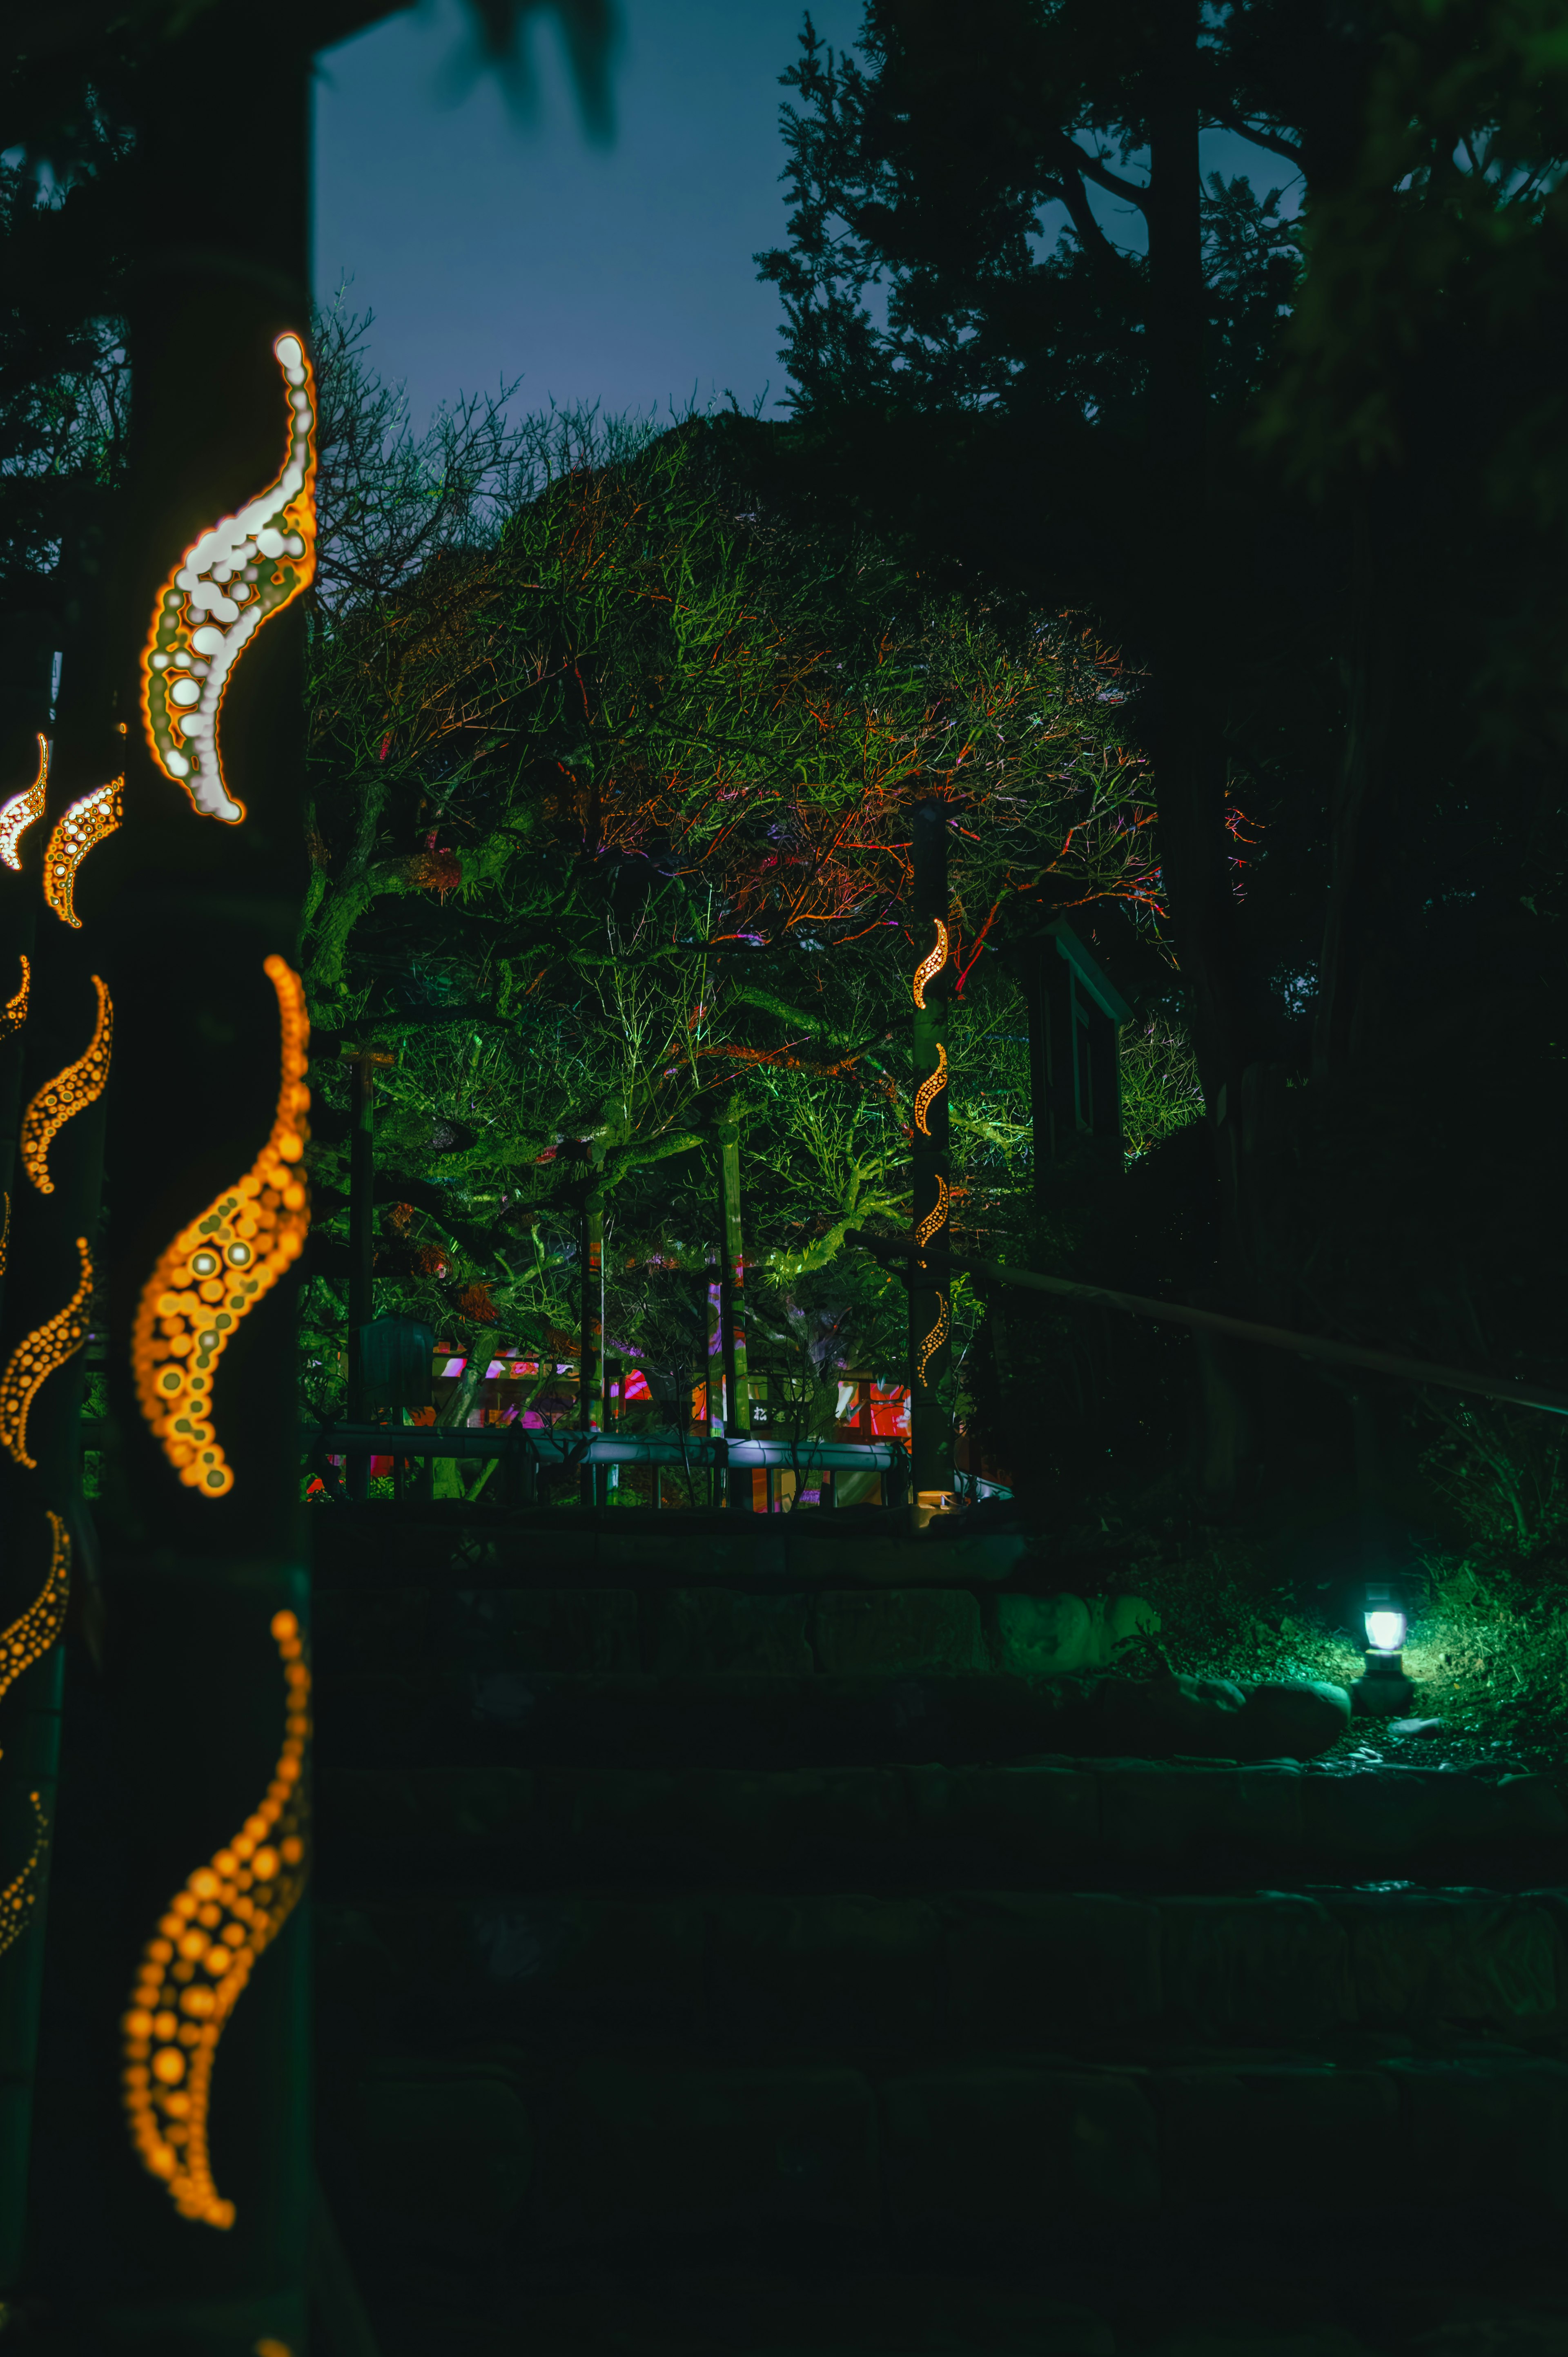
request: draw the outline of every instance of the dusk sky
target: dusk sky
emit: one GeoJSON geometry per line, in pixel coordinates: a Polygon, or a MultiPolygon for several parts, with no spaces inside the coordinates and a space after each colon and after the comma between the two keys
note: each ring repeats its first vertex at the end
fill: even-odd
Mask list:
{"type": "MultiPolygon", "coordinates": [[[[765,393],[776,416],[788,386],[777,355],[783,314],[776,288],[757,282],[752,253],[785,240],[779,75],[794,59],[804,11],[800,0],[621,0],[622,34],[613,70],[618,130],[607,146],[585,136],[552,15],[536,18],[530,32],[538,97],[532,120],[521,124],[490,73],[462,86],[452,68],[468,41],[461,0],[427,0],[320,57],[317,89],[316,289],[325,304],[348,274],[349,307],[377,315],[368,356],[384,378],[405,381],[416,426],[441,400],[520,377],[519,409],[599,401],[607,413],[659,411],[736,396],[747,409],[765,393]]],[[[1251,172],[1261,189],[1288,178],[1288,167],[1227,134],[1208,134],[1202,145],[1205,168],[1251,172]]],[[[851,43],[861,20],[860,0],[822,0],[811,10],[820,35],[835,47],[851,43]]],[[[1117,240],[1143,244],[1137,210],[1105,196],[1095,206],[1117,240]]]]}
{"type": "MultiPolygon", "coordinates": [[[[784,241],[779,75],[791,60],[804,12],[800,0],[622,0],[623,34],[614,71],[618,127],[613,145],[594,146],[585,135],[552,17],[532,30],[539,97],[532,122],[521,124],[491,75],[454,101],[448,70],[467,29],[458,0],[435,0],[323,55],[317,95],[316,279],[318,299],[329,302],[342,274],[352,274],[351,306],[377,313],[370,357],[384,376],[405,379],[416,424],[443,398],[521,375],[521,405],[600,401],[612,413],[722,399],[728,388],[748,407],[770,382],[774,403],[786,388],[777,353],[782,313],[776,290],[757,281],[752,252],[784,241]]],[[[859,26],[859,0],[826,0],[812,11],[822,38],[838,44],[859,26]]]]}

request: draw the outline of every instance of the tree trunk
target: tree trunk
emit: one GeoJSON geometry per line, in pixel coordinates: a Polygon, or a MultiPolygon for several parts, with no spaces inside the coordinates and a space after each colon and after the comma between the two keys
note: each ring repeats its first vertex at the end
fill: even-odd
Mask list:
{"type": "Polygon", "coordinates": [[[1365,880],[1371,807],[1386,739],[1389,713],[1387,667],[1378,620],[1378,587],[1372,524],[1365,494],[1359,501],[1352,522],[1351,647],[1341,666],[1346,695],[1345,742],[1329,808],[1331,870],[1320,960],[1318,1002],[1314,1027],[1313,1079],[1325,1080],[1348,1062],[1365,962],[1365,880]]]}
{"type": "MultiPolygon", "coordinates": [[[[720,1211],[722,1232],[721,1329],[726,1437],[749,1437],[751,1424],[746,1345],[744,1319],[744,1257],[741,1217],[738,1130],[732,1121],[720,1125],[720,1211]]],[[[731,1509],[750,1512],[753,1506],[752,1473],[748,1468],[728,1473],[727,1496],[731,1509]]]]}

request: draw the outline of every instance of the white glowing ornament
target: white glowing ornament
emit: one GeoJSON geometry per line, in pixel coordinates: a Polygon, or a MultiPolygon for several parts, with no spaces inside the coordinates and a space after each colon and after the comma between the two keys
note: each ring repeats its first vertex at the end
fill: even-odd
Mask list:
{"type": "Polygon", "coordinates": [[[164,774],[184,786],[198,812],[233,824],[243,819],[245,808],[229,793],[219,752],[218,726],[221,702],[235,663],[261,625],[303,591],[314,575],[316,549],[315,477],[316,404],[313,374],[299,337],[285,333],[273,345],[289,391],[290,440],[278,480],[231,517],[221,518],[197,539],[160,591],[143,659],[143,714],[150,748],[164,774]]]}

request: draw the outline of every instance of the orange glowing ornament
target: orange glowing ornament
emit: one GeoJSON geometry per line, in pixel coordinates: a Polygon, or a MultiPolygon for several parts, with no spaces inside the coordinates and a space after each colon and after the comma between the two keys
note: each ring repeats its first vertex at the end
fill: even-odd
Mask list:
{"type": "Polygon", "coordinates": [[[34,1663],[52,1648],[63,1632],[69,1598],[71,1550],[70,1536],[60,1517],[51,1510],[46,1510],[51,1534],[51,1558],[43,1587],[25,1612],[0,1632],[0,1696],[34,1663]]]}
{"type": "Polygon", "coordinates": [[[0,1005],[0,1043],[22,1028],[27,1017],[30,985],[30,962],[25,953],[18,953],[21,976],[20,986],[13,997],[0,1005]]]}
{"type": "Polygon", "coordinates": [[[235,664],[260,627],[303,592],[313,577],[316,559],[316,394],[311,367],[300,336],[285,332],[272,346],[287,387],[288,439],[284,466],[276,480],[233,516],[220,518],[192,544],[160,589],[142,661],[142,710],[149,748],[165,775],[184,787],[198,813],[234,824],[244,819],[244,807],[229,793],[220,757],[218,731],[222,701],[235,664]]]}
{"type": "Polygon", "coordinates": [[[38,1792],[34,1791],[27,1795],[35,1818],[33,1842],[27,1858],[18,1874],[0,1890],[0,1954],[14,1944],[29,1927],[37,1902],[39,1873],[48,1847],[48,1824],[38,1792]]]}
{"type": "Polygon", "coordinates": [[[113,1017],[110,995],[101,977],[90,977],[98,995],[98,1011],[93,1035],[82,1056],[66,1067],[35,1094],[23,1117],[19,1149],[25,1171],[38,1190],[47,1195],[55,1190],[48,1168],[48,1147],[64,1124],[96,1101],[106,1084],[111,1060],[113,1017]]]}
{"type": "Polygon", "coordinates": [[[282,1077],[276,1116],[267,1142],[252,1168],[177,1234],[162,1254],[141,1294],[132,1338],[133,1368],[142,1413],[183,1484],[211,1499],[233,1488],[234,1477],[210,1421],[213,1370],[237,1327],[302,1253],[309,1225],[308,1197],[301,1165],[306,1138],[308,1020],[301,979],[279,955],[267,957],[263,967],[277,994],[282,1031],[282,1077]]]}
{"type": "Polygon", "coordinates": [[[75,914],[73,895],[77,869],[86,854],[121,823],[123,775],[85,794],[69,806],[53,829],[46,855],[43,877],[46,901],[57,916],[71,928],[80,929],[81,920],[75,914]]]}
{"type": "Polygon", "coordinates": [[[38,770],[33,783],[0,805],[0,859],[14,871],[19,872],[21,864],[19,846],[21,834],[42,814],[46,801],[49,755],[48,742],[40,732],[37,737],[38,770]]]}
{"type": "Polygon", "coordinates": [[[310,1676],[296,1615],[284,1609],[270,1621],[286,1684],[285,1738],[267,1792],[234,1836],[187,1878],[145,1945],[127,2009],[123,2017],[123,2098],[133,2143],[145,2169],[164,2181],[180,2216],[225,2231],[234,2222],[235,2205],[219,2193],[212,2173],[208,2132],[212,2074],[219,2040],[261,1953],[276,1937],[302,1894],[307,1874],[308,1793],[306,1772],[309,1734],[310,1676]]]}
{"type": "Polygon", "coordinates": [[[0,1378],[0,1442],[16,1463],[35,1470],[37,1460],[27,1451],[27,1424],[31,1406],[44,1383],[82,1347],[88,1333],[87,1308],[92,1286],[92,1268],[86,1238],[75,1240],[81,1269],[78,1288],[62,1308],[18,1343],[0,1378]]]}

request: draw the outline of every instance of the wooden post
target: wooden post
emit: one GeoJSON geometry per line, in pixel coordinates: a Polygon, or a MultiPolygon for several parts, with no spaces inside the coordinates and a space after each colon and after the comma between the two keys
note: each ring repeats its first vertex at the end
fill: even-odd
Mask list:
{"type": "MultiPolygon", "coordinates": [[[[603,1377],[603,1258],[604,1201],[602,1177],[605,1149],[596,1140],[588,1146],[590,1168],[583,1200],[580,1228],[581,1274],[579,1374],[579,1430],[591,1433],[601,1430],[603,1377]]],[[[585,1462],[580,1474],[580,1501],[586,1506],[603,1502],[605,1492],[601,1469],[585,1462]]]]}
{"type": "MultiPolygon", "coordinates": [[[[342,1051],[351,1064],[351,1118],[349,1186],[349,1244],[348,1383],[348,1421],[363,1425],[369,1415],[361,1340],[362,1329],[373,1319],[374,1200],[374,1067],[392,1064],[392,1055],[362,1048],[342,1051]]],[[[350,1499],[360,1503],[368,1500],[371,1459],[367,1454],[353,1454],[348,1460],[346,1486],[350,1499]]]]}
{"type": "Polygon", "coordinates": [[[188,1485],[143,1409],[133,1366],[159,1266],[184,1231],[262,1163],[284,1102],[284,1023],[306,867],[301,823],[303,606],[274,613],[234,664],[217,726],[228,785],[245,813],[232,823],[199,813],[186,788],[156,764],[142,729],[143,651],[188,550],[277,480],[295,414],[274,341],[308,333],[308,57],[250,8],[170,38],[138,86],[136,255],[125,295],[134,396],[130,485],[115,543],[120,571],[98,650],[108,682],[99,731],[126,725],[113,761],[68,780],[77,794],[124,770],[123,823],[83,858],[74,894],[83,943],[113,997],[113,1118],[108,1135],[110,1375],[122,1476],[103,1515],[106,1646],[102,1685],[72,1692],[73,1727],[91,1706],[74,1824],[64,1815],[54,1871],[72,1936],[58,1949],[38,2087],[32,2291],[47,2301],[60,2342],[114,2356],[247,2357],[260,2345],[305,2350],[310,2202],[308,1922],[298,1897],[308,1865],[308,1593],[296,1425],[295,1278],[285,1273],[258,1297],[212,1372],[209,1415],[232,1485],[188,1485]],[[209,2089],[216,2212],[203,2215],[204,2188],[183,2209],[156,2161],[166,2148],[198,2159],[188,2133],[209,2105],[193,2076],[177,2148],[150,2121],[181,2051],[136,1994],[180,1988],[163,1921],[195,1898],[191,1878],[236,1872],[235,1841],[246,1843],[268,1936],[223,2027],[209,2089]],[[199,240],[189,235],[191,120],[222,121],[229,153],[256,159],[253,199],[208,210],[199,240]],[[256,1813],[274,1803],[279,1852],[266,1884],[256,1813]]]}
{"type": "MultiPolygon", "coordinates": [[[[946,1252],[949,1235],[949,1083],[945,1030],[952,966],[948,935],[947,810],[941,803],[924,802],[913,813],[913,921],[916,963],[913,980],[914,1110],[913,1138],[913,1220],[916,1246],[946,1252]]],[[[951,1413],[945,1391],[950,1366],[950,1283],[946,1274],[918,1260],[911,1265],[909,1299],[910,1334],[911,1448],[916,1509],[945,1512],[956,1505],[952,1468],[951,1413]]]]}
{"type": "MultiPolygon", "coordinates": [[[[622,1423],[625,1389],[628,1361],[625,1356],[606,1354],[604,1359],[603,1426],[607,1432],[618,1432],[622,1423]]],[[[607,1502],[608,1493],[619,1488],[619,1468],[612,1464],[605,1469],[604,1492],[607,1502]]]]}
{"type": "MultiPolygon", "coordinates": [[[[724,1390],[724,1430],[726,1437],[748,1437],[752,1429],[744,1316],[744,1261],[740,1199],[738,1127],[733,1121],[720,1124],[720,1203],[722,1250],[720,1286],[720,1332],[724,1390]]],[[[750,1512],[754,1506],[752,1473],[748,1468],[726,1473],[725,1492],[731,1509],[750,1512]]]]}
{"type": "MultiPolygon", "coordinates": [[[[42,677],[22,662],[7,630],[3,674],[18,708],[0,722],[0,802],[16,831],[12,856],[27,862],[24,874],[0,869],[0,1307],[15,1297],[39,1243],[33,1217],[17,1221],[17,1138],[28,1088],[28,1048],[38,1063],[35,996],[42,828],[37,818],[24,830],[17,823],[37,802],[48,709],[42,677]],[[5,1287],[5,1267],[14,1262],[19,1280],[5,1287]],[[22,1227],[29,1235],[18,1254],[22,1227]]],[[[29,2153],[51,1838],[38,1854],[11,1923],[0,1925],[0,2302],[16,2289],[27,2218],[29,2153]]],[[[62,1657],[57,1631],[20,1675],[6,1678],[8,1647],[0,1634],[0,1674],[7,1683],[0,1706],[0,1888],[35,1854],[40,1808],[52,1838],[62,1657]]],[[[63,1511],[64,1497],[0,1456],[0,1633],[18,1628],[43,1584],[52,1553],[46,1505],[63,1511]]],[[[33,1412],[38,1421],[59,1405],[66,1378],[59,1375],[33,1412]]],[[[6,1360],[21,1332],[7,1317],[0,1329],[6,1360]]]]}
{"type": "Polygon", "coordinates": [[[709,1506],[721,1505],[727,1500],[727,1453],[725,1443],[726,1401],[725,1394],[722,1248],[708,1259],[709,1276],[706,1292],[706,1351],[704,1381],[706,1437],[714,1444],[707,1469],[706,1491],[709,1506]]]}

